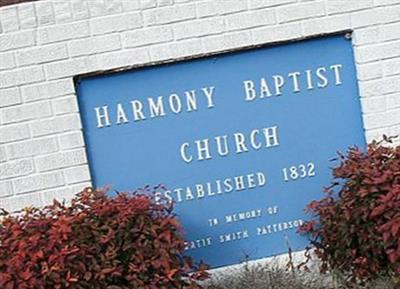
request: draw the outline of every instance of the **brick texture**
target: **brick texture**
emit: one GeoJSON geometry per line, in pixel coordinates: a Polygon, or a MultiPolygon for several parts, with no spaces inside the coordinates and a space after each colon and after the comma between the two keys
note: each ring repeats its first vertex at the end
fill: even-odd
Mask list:
{"type": "MultiPolygon", "coordinates": [[[[69,0],[43,0],[0,7],[0,206],[12,211],[18,210],[27,205],[42,205],[49,202],[53,197],[70,199],[73,193],[90,184],[90,178],[77,99],[72,77],[83,73],[149,63],[155,61],[164,61],[278,41],[289,40],[346,30],[353,30],[353,40],[363,117],[367,140],[380,137],[384,133],[391,135],[400,134],[400,0],[394,0],[145,0],[109,0],[105,1],[69,0]]],[[[26,1],[0,0],[0,5],[26,1]]]]}

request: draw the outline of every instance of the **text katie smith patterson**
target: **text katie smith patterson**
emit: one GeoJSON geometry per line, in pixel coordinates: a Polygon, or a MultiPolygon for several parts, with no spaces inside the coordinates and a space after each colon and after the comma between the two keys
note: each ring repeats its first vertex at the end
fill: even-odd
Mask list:
{"type": "MultiPolygon", "coordinates": [[[[172,93],[167,96],[150,97],[142,99],[134,99],[126,103],[99,106],[94,108],[96,118],[97,128],[102,129],[109,128],[115,125],[126,125],[152,119],[166,117],[170,114],[177,115],[186,112],[197,112],[202,104],[207,109],[213,109],[215,105],[215,93],[216,89],[213,85],[196,90],[188,90],[182,94],[172,93]]],[[[232,153],[238,154],[252,150],[258,150],[279,146],[279,126],[269,126],[271,127],[256,128],[246,133],[237,132],[231,135],[222,135],[211,138],[206,138],[182,143],[178,152],[182,161],[186,163],[209,160],[215,157],[222,157],[232,153]]],[[[250,102],[259,99],[281,96],[285,88],[296,94],[304,90],[322,89],[331,86],[337,86],[342,84],[342,64],[334,64],[329,66],[321,66],[314,70],[310,70],[290,72],[286,75],[273,75],[269,77],[263,77],[257,80],[243,80],[244,102],[250,102]]]]}

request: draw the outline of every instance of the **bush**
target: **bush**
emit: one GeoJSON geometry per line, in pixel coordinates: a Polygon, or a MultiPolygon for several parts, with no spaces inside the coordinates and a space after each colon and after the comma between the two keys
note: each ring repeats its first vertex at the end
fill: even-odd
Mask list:
{"type": "Polygon", "coordinates": [[[28,208],[19,216],[4,215],[0,229],[0,288],[7,289],[88,288],[92,289],[103,288],[113,289],[126,288],[144,288],[148,289],[169,288],[200,288],[194,281],[205,276],[204,267],[195,268],[190,258],[183,256],[185,245],[180,226],[170,206],[157,203],[150,197],[147,189],[133,195],[122,193],[113,198],[107,197],[105,193],[89,188],[78,194],[69,207],[56,201],[43,209],[28,208]],[[199,269],[198,273],[189,275],[190,271],[199,269]]]}
{"type": "MultiPolygon", "coordinates": [[[[356,148],[351,148],[346,156],[338,154],[340,163],[333,171],[334,180],[331,186],[325,189],[326,195],[322,200],[310,202],[307,210],[312,213],[314,218],[303,225],[300,232],[309,234],[316,253],[322,262],[322,271],[335,270],[348,274],[349,278],[353,280],[366,280],[382,276],[400,276],[400,147],[385,146],[380,142],[374,142],[368,146],[367,152],[356,148]]],[[[385,141],[392,141],[385,137],[385,141]]]]}

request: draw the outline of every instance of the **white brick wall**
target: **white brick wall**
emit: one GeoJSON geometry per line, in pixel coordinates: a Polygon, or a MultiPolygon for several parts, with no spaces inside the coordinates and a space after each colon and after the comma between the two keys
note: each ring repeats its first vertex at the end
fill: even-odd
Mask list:
{"type": "Polygon", "coordinates": [[[383,133],[391,135],[400,134],[400,0],[177,0],[42,0],[37,2],[27,3],[0,8],[0,206],[13,211],[28,205],[41,205],[48,202],[54,197],[69,199],[76,191],[90,183],[90,179],[75,91],[72,79],[74,75],[101,70],[168,60],[278,41],[288,40],[351,29],[354,33],[353,37],[364,122],[367,139],[379,138],[383,133]]]}

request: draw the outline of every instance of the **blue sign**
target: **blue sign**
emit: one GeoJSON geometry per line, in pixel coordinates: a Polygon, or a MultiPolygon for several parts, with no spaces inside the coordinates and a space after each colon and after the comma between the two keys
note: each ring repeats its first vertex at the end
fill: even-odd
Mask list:
{"type": "Polygon", "coordinates": [[[109,186],[118,191],[131,191],[140,187],[163,184],[168,190],[157,192],[156,197],[165,197],[176,202],[176,212],[183,223],[188,243],[186,252],[197,260],[202,260],[214,267],[238,263],[246,259],[256,259],[287,252],[289,245],[293,251],[303,249],[307,244],[307,239],[295,233],[306,217],[303,209],[310,201],[321,197],[323,187],[330,184],[330,159],[336,156],[336,150],[345,151],[351,145],[365,146],[365,142],[351,41],[340,35],[323,38],[212,56],[205,58],[142,68],[104,75],[83,77],[78,86],[79,102],[92,177],[95,187],[109,186]]]}

